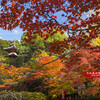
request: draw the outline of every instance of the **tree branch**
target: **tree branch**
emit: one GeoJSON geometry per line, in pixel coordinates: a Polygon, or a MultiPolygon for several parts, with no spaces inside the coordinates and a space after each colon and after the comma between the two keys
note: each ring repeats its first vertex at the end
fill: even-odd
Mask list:
{"type": "Polygon", "coordinates": [[[77,48],[67,53],[65,53],[61,56],[60,56],[57,58],[49,62],[44,64],[40,67],[38,69],[42,68],[44,66],[53,62],[57,60],[64,55],[65,56],[75,51],[76,50],[77,50],[81,47],[77,47],[77,48]]]}
{"type": "MultiPolygon", "coordinates": [[[[70,51],[67,53],[65,53],[57,58],[49,62],[42,65],[41,67],[37,68],[38,69],[42,68],[42,67],[55,61],[64,56],[68,55],[73,52],[77,50],[83,46],[84,46],[84,44],[88,43],[88,41],[85,41],[83,44],[83,45],[79,46],[75,49],[70,51]]],[[[91,37],[90,38],[91,40],[91,37]]]]}
{"type": "Polygon", "coordinates": [[[96,26],[90,26],[89,28],[79,29],[74,29],[70,28],[67,26],[66,25],[64,26],[60,24],[59,23],[55,18],[51,18],[49,14],[47,12],[47,15],[50,19],[55,21],[60,27],[61,25],[61,28],[64,28],[69,30],[78,32],[79,31],[83,31],[88,30],[93,28],[100,27],[100,24],[96,26]]]}

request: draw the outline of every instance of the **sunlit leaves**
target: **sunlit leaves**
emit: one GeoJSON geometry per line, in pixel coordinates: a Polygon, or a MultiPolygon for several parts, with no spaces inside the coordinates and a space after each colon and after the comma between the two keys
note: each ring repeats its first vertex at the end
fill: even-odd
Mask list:
{"type": "MultiPolygon", "coordinates": [[[[92,50],[88,50],[92,48],[85,49],[81,47],[85,47],[86,48],[90,45],[87,43],[91,40],[96,38],[99,33],[100,29],[100,18],[98,9],[99,10],[100,9],[99,4],[100,0],[13,0],[9,1],[5,0],[2,0],[1,3],[2,9],[1,7],[0,20],[0,27],[4,29],[11,30],[17,27],[18,26],[24,30],[22,31],[27,31],[26,35],[27,36],[23,39],[28,43],[34,44],[34,41],[31,39],[37,39],[36,34],[36,33],[45,40],[48,40],[50,36],[54,36],[59,30],[61,34],[64,34],[64,31],[66,31],[68,38],[61,41],[56,41],[51,43],[49,47],[50,50],[49,50],[52,54],[56,54],[60,56],[60,59],[47,65],[43,64],[48,63],[48,62],[53,60],[53,58],[49,57],[44,57],[38,60],[40,64],[35,66],[40,67],[41,67],[41,65],[45,65],[38,71],[40,72],[34,73],[36,74],[35,78],[43,78],[46,80],[50,80],[48,79],[52,78],[53,84],[50,84],[51,87],[55,87],[54,86],[54,81],[57,86],[54,90],[50,91],[51,94],[61,92],[57,91],[60,89],[65,89],[65,87],[68,91],[67,92],[68,94],[69,89],[74,90],[74,87],[73,82],[75,78],[76,86],[81,85],[83,85],[83,82],[90,79],[86,79],[83,75],[82,72],[89,71],[93,71],[91,70],[97,71],[100,65],[100,58],[100,54],[96,51],[100,51],[97,49],[93,51],[92,50]],[[63,68],[64,66],[61,61],[62,59],[63,61],[66,59],[64,54],[67,49],[75,49],[79,46],[82,48],[78,51],[73,52],[70,56],[70,57],[69,61],[64,64],[68,68],[63,68]],[[91,16],[82,16],[84,13],[88,13],[89,10],[93,10],[97,13],[92,13],[91,16]],[[65,76],[61,75],[57,75],[62,73],[65,73],[65,76]],[[59,21],[59,16],[60,14],[61,18],[59,21]],[[64,11],[61,14],[60,11],[64,11]],[[31,35],[34,34],[34,36],[31,35]],[[55,29],[54,31],[52,30],[55,29]],[[76,76],[77,78],[74,77],[76,76]]],[[[94,87],[94,93],[96,89],[97,91],[97,87],[94,87]]],[[[90,91],[91,90],[93,94],[93,92],[90,87],[90,91]]],[[[8,74],[11,73],[10,71],[8,74]]]]}
{"type": "Polygon", "coordinates": [[[91,45],[94,46],[100,46],[100,35],[98,35],[98,37],[93,40],[92,39],[91,45]]]}
{"type": "Polygon", "coordinates": [[[19,78],[19,76],[25,75],[23,74],[27,72],[31,69],[28,67],[24,68],[24,67],[17,68],[13,66],[8,66],[10,67],[2,66],[4,65],[0,63],[0,67],[1,73],[0,71],[0,76],[4,76],[4,79],[3,77],[2,81],[7,84],[8,83],[18,82],[19,78]]]}
{"type": "MultiPolygon", "coordinates": [[[[98,17],[99,15],[99,2],[100,1],[96,0],[96,2],[92,1],[91,2],[86,0],[80,1],[79,2],[76,0],[75,1],[71,0],[47,0],[49,1],[43,0],[45,1],[37,0],[16,0],[9,1],[5,0],[2,0],[1,4],[3,7],[1,11],[0,22],[0,26],[1,28],[11,30],[19,26],[25,31],[29,32],[28,33],[27,36],[30,38],[27,40],[25,39],[26,42],[29,42],[33,44],[31,41],[30,35],[28,35],[28,34],[32,34],[36,32],[39,34],[41,34],[44,30],[48,32],[49,29],[54,28],[58,28],[61,30],[61,34],[63,34],[62,30],[67,31],[71,31],[68,33],[71,35],[70,33],[75,32],[74,35],[81,31],[81,30],[83,27],[84,29],[88,26],[86,25],[92,25],[93,21],[95,24],[99,23],[100,18],[98,17]],[[87,13],[89,9],[92,10],[96,11],[96,13],[91,15],[91,17],[89,17],[86,19],[81,17],[84,12],[87,13]],[[62,22],[58,20],[58,15],[56,15],[56,11],[58,13],[60,14],[62,19],[66,19],[62,22]],[[63,11],[63,13],[61,13],[61,15],[59,11],[63,11]]],[[[93,33],[96,33],[96,30],[97,32],[99,26],[95,28],[88,27],[90,28],[88,29],[86,29],[87,31],[88,34],[89,32],[88,30],[92,30],[93,33]]],[[[48,34],[45,34],[45,36],[44,40],[47,40],[49,36],[48,34]]],[[[90,35],[91,38],[95,38],[92,33],[92,35],[90,35]]],[[[50,34],[53,35],[54,35],[54,33],[50,34]]],[[[86,31],[84,30],[82,30],[84,32],[86,31]]],[[[74,45],[73,49],[75,47],[74,45]]],[[[72,39],[71,41],[73,41],[72,39]]],[[[81,39],[80,41],[82,41],[81,39]]],[[[42,38],[42,35],[41,36],[42,38]]]]}

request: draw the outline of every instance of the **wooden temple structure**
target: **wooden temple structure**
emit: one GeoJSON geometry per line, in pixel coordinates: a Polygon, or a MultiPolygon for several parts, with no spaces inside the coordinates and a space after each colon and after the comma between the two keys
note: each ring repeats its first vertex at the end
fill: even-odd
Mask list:
{"type": "Polygon", "coordinates": [[[15,45],[15,41],[14,40],[14,45],[10,47],[5,48],[3,49],[9,53],[8,55],[5,55],[5,57],[14,58],[18,57],[18,53],[17,55],[18,51],[15,45]]]}

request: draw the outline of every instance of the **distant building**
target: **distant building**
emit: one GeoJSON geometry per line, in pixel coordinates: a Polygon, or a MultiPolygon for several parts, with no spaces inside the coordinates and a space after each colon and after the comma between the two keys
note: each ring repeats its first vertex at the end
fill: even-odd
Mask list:
{"type": "Polygon", "coordinates": [[[9,53],[8,55],[5,55],[5,57],[15,58],[19,56],[17,55],[18,51],[15,45],[10,47],[5,48],[3,49],[9,53]]]}

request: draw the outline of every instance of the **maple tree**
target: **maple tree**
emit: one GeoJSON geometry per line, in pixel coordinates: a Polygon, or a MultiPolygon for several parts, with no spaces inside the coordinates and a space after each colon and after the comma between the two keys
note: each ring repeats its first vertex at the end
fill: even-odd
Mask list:
{"type": "MultiPolygon", "coordinates": [[[[37,70],[34,72],[30,72],[27,76],[25,75],[27,77],[22,77],[24,76],[20,77],[21,79],[19,80],[22,80],[29,84],[30,84],[31,87],[34,87],[35,90],[35,88],[38,89],[39,87],[39,91],[43,90],[42,91],[44,90],[42,89],[46,86],[45,85],[48,85],[48,82],[59,74],[63,72],[59,71],[63,68],[64,68],[64,64],[62,63],[60,59],[58,59],[58,60],[47,65],[45,65],[45,66],[40,68],[41,64],[44,64],[48,62],[48,61],[52,61],[54,58],[47,56],[43,56],[45,57],[38,58],[37,62],[38,61],[37,65],[36,63],[35,65],[37,70]],[[34,84],[35,82],[36,81],[39,83],[34,84]],[[42,79],[43,82],[42,83],[40,82],[42,79]],[[41,83],[38,87],[37,85],[38,84],[41,83]],[[44,84],[44,86],[41,87],[42,84],[44,84]],[[32,85],[33,84],[35,85],[32,85]]],[[[26,87],[28,87],[27,85],[26,87]]]]}
{"type": "Polygon", "coordinates": [[[38,64],[36,64],[37,70],[36,72],[30,72],[30,74],[26,77],[21,78],[31,84],[35,83],[34,82],[34,80],[41,79],[43,79],[43,83],[45,88],[48,88],[48,93],[52,96],[57,98],[58,97],[61,95],[62,95],[62,90],[65,90],[65,94],[68,95],[72,94],[77,93],[81,96],[91,96],[89,95],[95,96],[100,93],[99,92],[100,86],[99,88],[100,82],[100,78],[98,77],[87,77],[85,76],[85,72],[93,72],[91,71],[98,72],[100,70],[99,65],[100,67],[100,47],[93,47],[91,46],[87,48],[81,48],[78,50],[77,50],[70,54],[70,58],[72,59],[62,61],[62,58],[50,63],[46,65],[44,64],[49,62],[55,59],[53,58],[48,56],[37,58],[38,64]],[[41,64],[43,65],[45,66],[41,67],[41,64]],[[78,89],[78,87],[81,87],[81,89],[78,89]]]}
{"type": "MultiPolygon", "coordinates": [[[[100,67],[100,47],[89,47],[87,48],[81,48],[78,50],[73,52],[70,56],[71,60],[70,58],[69,61],[63,60],[66,62],[62,62],[63,66],[61,67],[60,68],[59,64],[55,62],[57,61],[51,63],[47,65],[44,65],[44,67],[41,67],[37,73],[31,73],[31,75],[36,76],[33,78],[44,78],[44,81],[47,86],[45,87],[48,88],[49,88],[49,94],[53,96],[54,95],[60,96],[62,94],[62,90],[65,89],[67,95],[70,94],[76,93],[78,92],[80,96],[85,95],[87,96],[91,95],[94,96],[98,94],[99,92],[100,86],[99,88],[100,82],[100,78],[90,77],[86,77],[84,73],[87,72],[93,72],[91,71],[98,72],[100,70],[99,65],[100,67]],[[78,88],[79,86],[84,88],[81,88],[79,91],[78,88]],[[57,66],[57,68],[55,67],[55,63],[57,66]],[[57,69],[55,71],[53,68],[55,68],[57,69]],[[88,89],[87,87],[88,84],[88,89]],[[86,84],[87,82],[87,86],[86,84]],[[91,94],[90,92],[91,90],[91,94]],[[60,70],[57,70],[58,69],[60,70]],[[48,74],[49,73],[51,74],[48,74]],[[84,91],[84,94],[83,93],[84,91]]],[[[39,60],[40,63],[46,63],[46,61],[49,62],[50,57],[44,57],[39,60]]],[[[52,59],[51,60],[52,62],[52,59]]]]}
{"type": "Polygon", "coordinates": [[[30,75],[33,75],[34,76],[34,78],[37,78],[38,79],[38,78],[44,78],[44,80],[50,79],[50,78],[53,78],[57,76],[57,75],[64,66],[64,64],[61,62],[61,60],[59,59],[56,61],[44,66],[44,67],[41,67],[41,64],[44,64],[47,63],[48,61],[52,61],[54,58],[46,56],[45,57],[42,57],[37,60],[39,62],[36,65],[37,72],[34,73],[34,72],[30,73],[30,75]],[[49,72],[50,74],[48,74],[49,72]],[[40,67],[41,67],[41,68],[40,67]]]}
{"type": "MultiPolygon", "coordinates": [[[[90,44],[89,45],[90,40],[91,40],[97,37],[100,32],[100,18],[99,14],[100,4],[100,0],[2,0],[1,3],[1,10],[0,15],[1,13],[0,20],[0,27],[4,29],[11,30],[17,27],[18,26],[24,30],[22,31],[27,31],[26,36],[29,38],[24,38],[25,41],[33,44],[32,39],[36,39],[36,36],[33,35],[37,34],[37,33],[46,40],[51,36],[55,34],[59,31],[60,31],[63,35],[65,30],[66,31],[68,36],[68,38],[62,41],[58,41],[50,44],[49,49],[52,55],[53,54],[58,54],[59,56],[58,58],[54,59],[49,63],[47,62],[48,65],[53,63],[53,61],[57,61],[59,58],[62,59],[66,66],[70,66],[68,71],[68,69],[66,68],[61,70],[66,74],[67,77],[69,75],[72,80],[73,81],[69,80],[70,86],[64,87],[64,89],[66,88],[70,89],[67,91],[70,91],[71,87],[74,92],[73,84],[74,78],[72,77],[76,76],[79,81],[77,81],[81,84],[83,83],[83,79],[85,81],[86,77],[80,77],[84,71],[97,70],[99,66],[99,63],[95,63],[99,61],[100,56],[95,58],[93,57],[97,56],[97,53],[92,51],[91,51],[93,55],[92,57],[91,54],[88,50],[84,50],[86,54],[82,55],[83,51],[81,54],[79,59],[77,56],[75,50],[77,50],[83,46],[87,48],[90,44]],[[74,52],[75,54],[76,55],[72,54],[71,56],[68,63],[65,62],[66,58],[66,54],[67,55],[74,52]],[[84,14],[89,12],[89,10],[93,10],[96,14],[91,14],[91,16],[83,16],[84,14]],[[65,53],[66,49],[72,49],[72,51],[65,53]],[[86,57],[87,54],[90,58],[86,57]],[[55,29],[55,31],[52,30],[55,29]],[[75,72],[76,69],[76,74],[75,72]]],[[[63,83],[65,84],[66,77],[62,77],[63,83]]],[[[44,75],[47,73],[40,73],[38,72],[39,77],[44,74],[44,75]]],[[[59,86],[58,77],[58,80],[54,79],[58,82],[55,83],[59,86]]],[[[41,70],[42,66],[45,66],[47,64],[43,64],[40,68],[41,70]]],[[[43,67],[43,70],[46,70],[45,67],[43,67]]],[[[60,88],[63,88],[60,84],[60,88]]],[[[53,93],[56,91],[58,90],[54,90],[53,93]]],[[[56,76],[57,74],[55,70],[56,76]]],[[[55,77],[52,75],[51,75],[51,76],[55,77]]],[[[96,87],[95,90],[97,89],[96,87]]]]}
{"type": "Polygon", "coordinates": [[[29,71],[31,69],[28,67],[24,67],[16,68],[16,67],[12,65],[7,67],[8,66],[4,66],[1,62],[0,64],[0,71],[1,69],[0,75],[2,78],[1,79],[4,84],[9,84],[14,82],[18,82],[20,78],[20,76],[21,76],[25,75],[23,74],[29,71]]]}
{"type": "Polygon", "coordinates": [[[35,34],[37,33],[46,40],[48,37],[56,33],[58,32],[56,31],[61,31],[61,34],[65,33],[61,30],[67,31],[67,33],[69,37],[67,40],[65,40],[67,46],[67,42],[73,42],[73,47],[75,47],[74,44],[78,44],[79,45],[83,45],[84,41],[88,41],[92,38],[94,38],[95,38],[99,31],[100,23],[100,16],[98,16],[99,12],[98,9],[99,11],[100,2],[99,0],[93,1],[95,0],[78,0],[80,1],[74,0],[51,0],[1,0],[1,10],[0,23],[0,27],[4,29],[11,30],[19,26],[25,31],[27,31],[26,37],[27,35],[28,37],[28,39],[23,39],[27,42],[31,42],[31,40],[36,38],[36,36],[32,36],[31,34],[35,34]],[[81,16],[85,13],[88,13],[89,10],[93,10],[97,13],[95,14],[93,14],[89,17],[84,18],[84,17],[81,16]],[[62,19],[66,19],[63,21],[58,20],[58,15],[55,14],[58,13],[59,13],[61,18],[62,19]],[[43,35],[46,30],[49,34],[47,34],[43,35]],[[57,29],[53,32],[52,31],[53,29],[57,29]],[[96,26],[91,25],[94,23],[96,26]],[[79,44],[79,41],[81,41],[81,43],[79,44]],[[91,32],[88,31],[91,30],[91,32]],[[62,13],[59,12],[61,12],[62,10],[62,13]],[[87,27],[88,25],[88,29],[87,27]],[[90,38],[88,37],[92,37],[90,38]]]}

